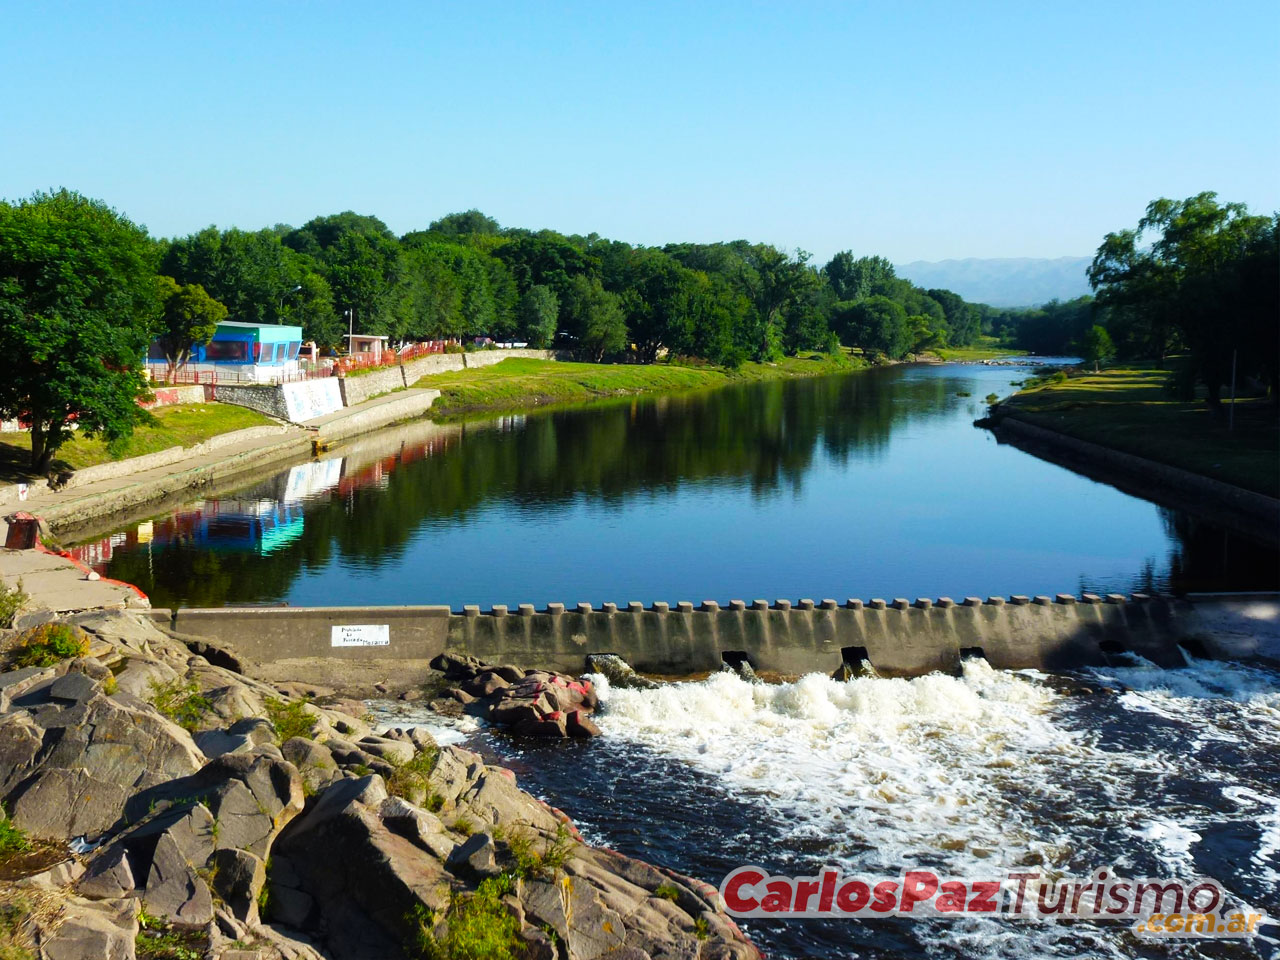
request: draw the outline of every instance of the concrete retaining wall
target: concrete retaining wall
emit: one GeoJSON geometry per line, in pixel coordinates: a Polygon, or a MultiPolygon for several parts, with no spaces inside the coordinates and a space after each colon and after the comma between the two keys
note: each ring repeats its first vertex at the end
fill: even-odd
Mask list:
{"type": "Polygon", "coordinates": [[[1280,628],[1280,598],[1255,599],[1248,614],[1212,599],[1190,602],[1167,597],[1062,595],[963,600],[821,601],[730,603],[690,603],[566,608],[558,603],[538,612],[531,605],[485,612],[470,606],[460,614],[438,607],[180,609],[171,616],[175,629],[228,643],[263,666],[264,676],[359,687],[381,682],[396,690],[414,686],[429,675],[425,662],[445,649],[488,660],[579,672],[588,653],[618,653],[645,673],[686,674],[718,669],[727,653],[743,653],[756,669],[791,674],[834,671],[842,662],[868,660],[882,675],[907,676],[957,669],[963,654],[980,653],[995,667],[1061,669],[1107,663],[1109,657],[1128,650],[1165,667],[1184,664],[1183,648],[1199,655],[1243,656],[1240,645],[1217,644],[1216,637],[1250,632],[1272,635],[1280,628]],[[388,625],[388,645],[376,647],[332,647],[332,628],[341,625],[388,625]]]}
{"type": "Polygon", "coordinates": [[[1272,544],[1280,544],[1280,500],[1172,466],[1097,444],[1022,420],[1022,414],[1012,409],[998,408],[994,428],[1000,440],[1012,443],[1021,449],[1150,500],[1207,518],[1252,538],[1272,544]]]}
{"type": "Polygon", "coordinates": [[[211,389],[208,385],[200,384],[184,384],[171,386],[155,385],[152,389],[153,398],[148,401],[139,401],[139,405],[147,409],[151,409],[180,404],[200,404],[208,401],[211,389]]]}
{"type": "Polygon", "coordinates": [[[340,385],[332,377],[273,385],[219,385],[216,389],[217,401],[243,406],[282,420],[299,423],[335,412],[344,406],[340,385]]]}

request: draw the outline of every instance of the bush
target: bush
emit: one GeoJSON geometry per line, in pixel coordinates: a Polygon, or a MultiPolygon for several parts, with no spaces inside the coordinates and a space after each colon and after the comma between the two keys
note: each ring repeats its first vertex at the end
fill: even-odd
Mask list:
{"type": "MultiPolygon", "coordinates": [[[[0,822],[0,862],[4,862],[17,854],[31,849],[31,843],[25,832],[5,816],[0,822]]],[[[3,810],[0,808],[0,817],[3,817],[3,810]]]]}
{"type": "Polygon", "coordinates": [[[506,874],[483,880],[471,895],[455,894],[445,917],[447,929],[440,938],[434,938],[435,915],[420,904],[407,917],[410,927],[411,953],[423,960],[514,960],[525,955],[519,932],[519,922],[501,901],[513,888],[513,879],[506,874]]]}
{"type": "Polygon", "coordinates": [[[518,827],[502,837],[513,860],[512,873],[517,878],[552,877],[568,862],[573,852],[573,842],[567,828],[561,823],[554,838],[548,839],[541,852],[534,851],[534,833],[526,827],[518,827]]]}
{"type": "Polygon", "coordinates": [[[393,768],[392,774],[387,778],[386,787],[390,794],[417,803],[427,796],[429,789],[429,775],[434,770],[438,757],[438,749],[428,749],[416,753],[409,761],[399,762],[390,757],[384,758],[393,768]]]}
{"type": "Polygon", "coordinates": [[[180,679],[164,684],[154,680],[150,683],[152,705],[163,715],[189,731],[194,732],[202,717],[211,706],[211,702],[201,694],[198,684],[194,681],[183,681],[180,679]]]}
{"type": "Polygon", "coordinates": [[[23,583],[20,579],[16,587],[12,588],[0,581],[0,628],[8,628],[12,627],[15,616],[29,598],[23,587],[23,583]]]}
{"type": "Polygon", "coordinates": [[[281,744],[290,739],[297,737],[310,739],[313,735],[316,722],[316,717],[306,710],[311,698],[304,698],[287,703],[277,698],[268,698],[264,704],[268,719],[276,733],[277,743],[281,744]]]}
{"type": "Polygon", "coordinates": [[[461,354],[467,352],[465,347],[461,344],[457,343],[448,343],[445,347],[444,352],[447,354],[461,354]]]}
{"type": "Polygon", "coordinates": [[[13,667],[49,667],[67,659],[87,655],[89,648],[89,639],[82,631],[70,625],[59,623],[48,623],[34,628],[22,636],[11,652],[10,659],[13,667]]]}

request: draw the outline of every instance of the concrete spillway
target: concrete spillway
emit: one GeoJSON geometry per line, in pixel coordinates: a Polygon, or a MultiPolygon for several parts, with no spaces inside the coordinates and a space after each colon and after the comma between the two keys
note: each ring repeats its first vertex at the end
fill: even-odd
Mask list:
{"type": "Polygon", "coordinates": [[[442,606],[292,608],[275,607],[157,610],[152,614],[178,631],[229,644],[258,664],[261,676],[359,687],[380,682],[398,690],[414,686],[430,677],[427,661],[444,650],[469,654],[490,661],[581,672],[587,653],[617,653],[645,673],[688,674],[717,669],[724,662],[743,658],[758,670],[795,675],[868,661],[883,676],[910,676],[957,669],[963,656],[982,656],[997,669],[1061,669],[1110,663],[1115,656],[1130,652],[1166,668],[1186,664],[1186,654],[1221,659],[1280,659],[1280,594],[1199,594],[1189,597],[1061,595],[1032,597],[898,600],[800,601],[665,604],[591,605],[479,609],[467,606],[461,614],[442,606]]]}

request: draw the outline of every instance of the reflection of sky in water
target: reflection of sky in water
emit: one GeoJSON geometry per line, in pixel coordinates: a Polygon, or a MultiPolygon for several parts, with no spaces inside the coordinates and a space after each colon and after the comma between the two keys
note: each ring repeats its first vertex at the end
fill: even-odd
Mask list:
{"type": "MultiPolygon", "coordinates": [[[[858,374],[858,392],[838,393],[807,380],[759,390],[755,408],[721,390],[692,399],[664,397],[632,403],[625,424],[615,408],[558,415],[551,430],[529,433],[538,418],[509,417],[495,429],[476,429],[416,462],[373,464],[335,458],[296,468],[274,482],[281,516],[258,524],[275,562],[295,565],[268,596],[254,590],[252,566],[239,598],[234,585],[226,599],[285,600],[294,604],[371,603],[488,603],[666,600],[954,596],[1094,590],[1098,593],[1164,585],[1180,547],[1159,508],[1002,444],[971,422],[985,413],[987,393],[1006,394],[1026,370],[1003,367],[922,367],[858,374]],[[361,526],[388,508],[377,491],[396,481],[395,471],[437,470],[397,534],[375,549],[360,549],[361,526]],[[578,464],[557,465],[584,450],[605,461],[599,478],[580,483],[578,464]],[[461,508],[434,508],[433,499],[452,505],[470,483],[485,494],[461,508]],[[506,457],[513,475],[493,477],[483,470],[506,457]],[[778,455],[744,459],[741,449],[755,444],[778,455]],[[638,412],[660,413],[643,430],[635,427],[638,412]],[[301,505],[311,514],[301,526],[291,516],[301,505]]],[[[1238,546],[1215,534],[1210,576],[1218,575],[1238,546]]],[[[164,604],[181,585],[159,578],[148,591],[164,604]]],[[[1275,554],[1270,552],[1255,577],[1274,577],[1275,554]]]]}

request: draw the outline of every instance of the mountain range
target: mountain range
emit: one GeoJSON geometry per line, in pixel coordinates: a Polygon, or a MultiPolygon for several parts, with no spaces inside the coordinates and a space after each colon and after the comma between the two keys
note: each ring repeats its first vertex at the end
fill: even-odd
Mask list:
{"type": "Polygon", "coordinates": [[[1035,258],[981,258],[951,259],[933,262],[921,261],[895,265],[897,274],[924,288],[940,288],[952,290],[968,301],[999,307],[1023,307],[1041,304],[1053,299],[1069,300],[1091,292],[1086,275],[1091,257],[1062,257],[1053,259],[1035,258]]]}

